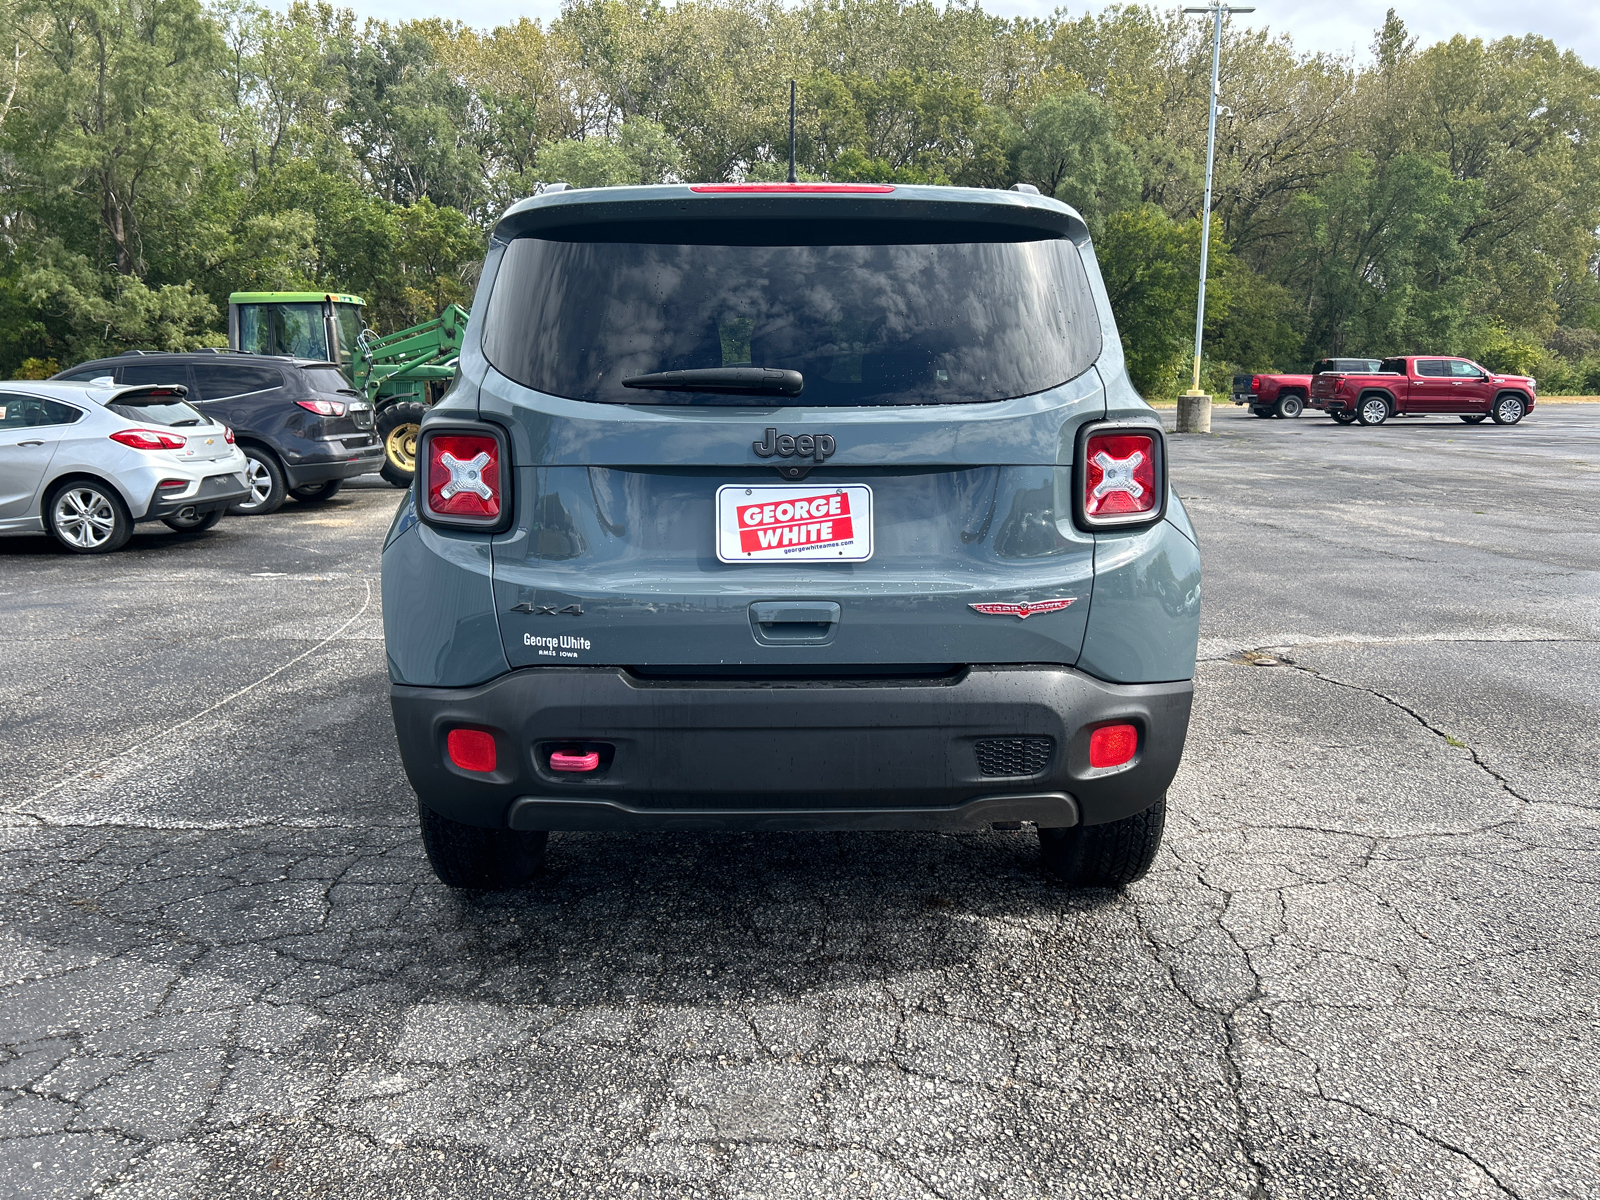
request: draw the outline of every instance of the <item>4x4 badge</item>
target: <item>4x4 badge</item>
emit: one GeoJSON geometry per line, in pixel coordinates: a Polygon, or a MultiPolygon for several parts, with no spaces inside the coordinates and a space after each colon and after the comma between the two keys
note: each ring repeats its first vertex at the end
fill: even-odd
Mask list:
{"type": "Polygon", "coordinates": [[[774,427],[765,429],[765,441],[752,443],[755,453],[762,458],[769,458],[775,455],[786,458],[795,456],[810,457],[819,465],[836,452],[836,442],[833,436],[825,433],[793,435],[779,435],[774,427]]]}
{"type": "Polygon", "coordinates": [[[1011,615],[1023,620],[1032,615],[1065,609],[1075,602],[1076,597],[1068,597],[1021,603],[972,603],[968,606],[985,615],[1011,615]]]}
{"type": "Polygon", "coordinates": [[[560,607],[552,605],[538,605],[525,601],[511,607],[509,611],[526,613],[532,615],[583,615],[583,607],[575,603],[560,607]]]}

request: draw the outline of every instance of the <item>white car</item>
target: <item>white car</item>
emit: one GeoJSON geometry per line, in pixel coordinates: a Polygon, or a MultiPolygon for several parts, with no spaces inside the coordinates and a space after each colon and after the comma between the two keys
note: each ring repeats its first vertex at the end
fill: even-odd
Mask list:
{"type": "Polygon", "coordinates": [[[186,389],[178,385],[116,387],[109,384],[18,381],[0,383],[0,533],[50,532],[66,549],[79,553],[110,552],[126,543],[136,521],[161,520],[176,531],[206,530],[218,523],[227,507],[249,496],[245,460],[229,428],[213,422],[186,401],[186,389]]]}

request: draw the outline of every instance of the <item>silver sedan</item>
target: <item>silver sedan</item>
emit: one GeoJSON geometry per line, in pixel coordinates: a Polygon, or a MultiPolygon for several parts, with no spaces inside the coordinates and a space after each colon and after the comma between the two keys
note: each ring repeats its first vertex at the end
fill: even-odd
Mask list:
{"type": "Polygon", "coordinates": [[[17,381],[0,383],[0,533],[50,532],[66,549],[82,554],[113,551],[129,540],[134,522],[160,519],[175,530],[206,530],[217,524],[228,506],[248,496],[245,459],[228,428],[212,421],[187,402],[185,388],[175,385],[120,387],[80,383],[17,381]]]}

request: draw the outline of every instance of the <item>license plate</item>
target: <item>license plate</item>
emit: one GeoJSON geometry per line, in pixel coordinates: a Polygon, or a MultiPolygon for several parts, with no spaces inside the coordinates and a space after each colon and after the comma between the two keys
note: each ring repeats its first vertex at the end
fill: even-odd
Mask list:
{"type": "Polygon", "coordinates": [[[872,491],[868,485],[818,485],[723,486],[717,490],[717,554],[722,562],[774,561],[779,562],[862,562],[873,556],[872,491]]]}

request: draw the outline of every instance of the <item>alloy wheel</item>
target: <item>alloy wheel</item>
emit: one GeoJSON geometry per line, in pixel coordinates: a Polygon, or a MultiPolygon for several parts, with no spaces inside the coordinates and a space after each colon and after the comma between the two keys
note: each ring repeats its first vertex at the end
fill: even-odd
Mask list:
{"type": "Polygon", "coordinates": [[[116,512],[111,499],[92,487],[67,488],[57,497],[53,510],[54,526],[61,536],[75,546],[91,550],[105,545],[114,534],[116,523],[116,512]]]}
{"type": "Polygon", "coordinates": [[[267,467],[258,459],[251,457],[246,461],[245,480],[249,490],[249,498],[237,506],[244,511],[253,510],[266,502],[273,490],[273,480],[267,467]]]}
{"type": "Polygon", "coordinates": [[[1506,424],[1516,424],[1523,417],[1524,407],[1521,400],[1515,397],[1507,396],[1497,401],[1495,416],[1497,423],[1506,424]]]}
{"type": "Polygon", "coordinates": [[[1362,403],[1361,412],[1361,419],[1363,424],[1372,425],[1382,424],[1388,416],[1388,404],[1381,399],[1373,398],[1362,403]]]}

